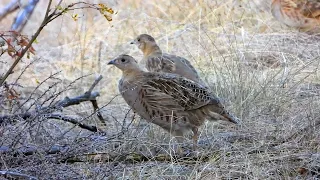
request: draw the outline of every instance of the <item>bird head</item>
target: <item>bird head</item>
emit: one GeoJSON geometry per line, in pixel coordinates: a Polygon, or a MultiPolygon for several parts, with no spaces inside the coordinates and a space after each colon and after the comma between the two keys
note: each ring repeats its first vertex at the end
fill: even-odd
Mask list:
{"type": "Polygon", "coordinates": [[[113,65],[117,67],[118,68],[123,71],[132,70],[140,70],[140,68],[136,60],[131,56],[125,54],[121,54],[123,55],[120,55],[116,58],[112,60],[107,64],[109,65],[113,65]]]}
{"type": "Polygon", "coordinates": [[[135,44],[138,48],[144,52],[145,51],[148,49],[153,48],[151,47],[157,46],[155,39],[151,36],[147,34],[142,34],[140,35],[129,44],[135,44]]]}

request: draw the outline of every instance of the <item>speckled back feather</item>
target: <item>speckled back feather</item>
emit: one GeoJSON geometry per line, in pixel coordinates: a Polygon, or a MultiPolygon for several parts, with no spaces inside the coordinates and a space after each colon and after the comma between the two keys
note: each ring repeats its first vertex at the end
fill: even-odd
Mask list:
{"type": "Polygon", "coordinates": [[[143,60],[146,64],[146,67],[148,71],[153,72],[161,72],[177,74],[194,81],[201,84],[205,84],[201,79],[197,71],[196,70],[188,60],[182,57],[170,54],[163,53],[162,51],[155,41],[155,39],[151,36],[147,34],[141,34],[136,38],[135,42],[144,54],[144,56],[143,60]]]}
{"type": "Polygon", "coordinates": [[[272,2],[271,9],[272,15],[279,21],[289,26],[302,29],[302,30],[312,32],[319,32],[320,30],[320,1],[318,0],[273,0],[272,2]]]}

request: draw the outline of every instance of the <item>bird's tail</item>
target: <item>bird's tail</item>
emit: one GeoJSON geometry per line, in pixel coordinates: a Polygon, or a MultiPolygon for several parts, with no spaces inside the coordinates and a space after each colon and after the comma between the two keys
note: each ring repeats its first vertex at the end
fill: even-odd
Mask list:
{"type": "Polygon", "coordinates": [[[222,114],[221,115],[229,121],[236,124],[241,124],[241,120],[232,114],[226,111],[222,114]]]}
{"type": "Polygon", "coordinates": [[[210,112],[209,114],[209,118],[210,116],[209,120],[223,120],[231,122],[235,124],[241,124],[241,120],[235,116],[228,112],[224,110],[222,113],[210,112]]]}

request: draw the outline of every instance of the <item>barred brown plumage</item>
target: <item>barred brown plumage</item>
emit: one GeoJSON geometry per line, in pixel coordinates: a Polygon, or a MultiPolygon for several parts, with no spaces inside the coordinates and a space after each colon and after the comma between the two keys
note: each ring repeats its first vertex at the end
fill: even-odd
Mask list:
{"type": "Polygon", "coordinates": [[[273,0],[272,3],[271,8],[271,12],[274,17],[280,22],[292,27],[298,28],[304,31],[313,32],[320,32],[320,1],[318,0],[273,0]]]}
{"type": "Polygon", "coordinates": [[[159,126],[168,131],[178,138],[181,143],[184,132],[192,130],[194,134],[193,139],[196,146],[198,135],[198,128],[204,123],[205,119],[216,120],[223,120],[238,124],[239,123],[238,119],[229,114],[216,96],[207,88],[201,84],[198,83],[176,74],[168,73],[147,72],[142,70],[133,57],[126,55],[121,55],[108,63],[114,65],[122,71],[122,78],[120,79],[118,88],[122,96],[131,108],[144,119],[159,126]]]}
{"type": "Polygon", "coordinates": [[[142,51],[144,55],[143,60],[145,63],[147,70],[151,72],[164,72],[177,74],[194,81],[200,83],[204,85],[205,84],[201,79],[198,74],[198,73],[188,60],[182,57],[174,55],[163,53],[153,37],[147,34],[141,34],[130,44],[136,44],[141,51],[142,51]]]}

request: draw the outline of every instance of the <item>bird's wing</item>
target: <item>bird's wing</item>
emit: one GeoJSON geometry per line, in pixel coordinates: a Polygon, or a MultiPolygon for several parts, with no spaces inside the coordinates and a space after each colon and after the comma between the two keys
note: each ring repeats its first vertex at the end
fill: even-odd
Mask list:
{"type": "Polygon", "coordinates": [[[182,57],[168,54],[163,53],[165,54],[160,54],[149,56],[147,60],[146,65],[147,69],[151,72],[165,72],[169,73],[178,74],[182,76],[197,82],[202,82],[196,70],[195,69],[188,60],[182,57]]]}
{"type": "Polygon", "coordinates": [[[203,86],[185,78],[174,74],[166,73],[162,74],[158,73],[147,73],[146,76],[148,76],[142,86],[145,92],[144,97],[149,104],[154,107],[161,108],[165,108],[179,110],[193,110],[209,104],[214,104],[218,106],[222,106],[219,100],[203,86]]]}
{"type": "Polygon", "coordinates": [[[150,71],[153,72],[166,72],[171,73],[175,71],[176,67],[175,68],[175,63],[171,60],[166,57],[165,57],[161,55],[155,55],[157,56],[152,56],[148,57],[146,64],[146,68],[150,71]]]}
{"type": "Polygon", "coordinates": [[[188,60],[182,57],[174,55],[169,54],[165,54],[162,56],[166,58],[164,59],[169,59],[174,62],[174,65],[175,63],[177,67],[180,63],[181,64],[180,66],[186,71],[190,71],[196,75],[198,76],[198,74],[196,70],[188,60]]]}
{"type": "Polygon", "coordinates": [[[315,0],[313,1],[305,1],[298,4],[297,7],[304,16],[311,18],[315,18],[320,19],[320,0],[315,0]]]}
{"type": "Polygon", "coordinates": [[[154,72],[165,72],[172,73],[176,71],[178,67],[185,71],[191,71],[196,74],[198,73],[188,60],[182,57],[174,55],[163,53],[165,54],[160,54],[149,56],[147,59],[146,65],[148,70],[154,72]]]}

